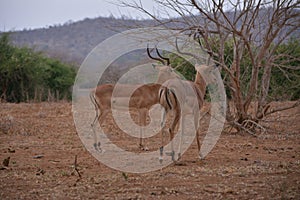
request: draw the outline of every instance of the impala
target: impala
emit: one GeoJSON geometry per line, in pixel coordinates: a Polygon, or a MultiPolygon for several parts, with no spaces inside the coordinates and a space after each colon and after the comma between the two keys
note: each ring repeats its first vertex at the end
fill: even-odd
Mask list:
{"type": "MultiPolygon", "coordinates": [[[[157,48],[156,49],[157,55],[161,58],[156,58],[151,56],[150,52],[147,46],[147,53],[149,57],[153,59],[161,62],[164,66],[155,66],[159,70],[158,75],[157,83],[148,84],[140,85],[118,85],[118,89],[117,96],[114,96],[115,99],[126,97],[128,93],[127,90],[133,87],[137,88],[133,93],[130,98],[129,107],[137,109],[140,122],[145,127],[147,117],[149,113],[149,109],[154,105],[159,103],[158,92],[164,82],[171,78],[180,78],[169,65],[169,59],[161,56],[157,48]],[[164,60],[167,60],[166,66],[164,60]],[[124,93],[121,92],[124,91],[124,93]]],[[[97,141],[96,131],[95,133],[94,127],[97,121],[102,125],[107,114],[111,112],[112,106],[112,97],[115,86],[114,84],[104,84],[97,87],[91,91],[90,96],[91,100],[95,107],[96,113],[95,119],[91,125],[94,132],[94,148],[99,151],[101,143],[97,141]]],[[[142,143],[143,129],[141,125],[140,134],[140,148],[143,149],[143,141],[142,143]]],[[[125,107],[129,105],[127,104],[123,105],[120,105],[125,107]]]]}
{"type": "MultiPolygon", "coordinates": [[[[199,130],[198,131],[199,125],[200,110],[203,106],[204,102],[204,98],[206,90],[206,81],[213,79],[212,77],[208,77],[204,79],[204,75],[209,76],[212,74],[211,71],[214,68],[204,65],[195,65],[196,73],[195,81],[194,82],[175,79],[172,79],[165,82],[159,91],[159,101],[162,106],[166,109],[166,113],[174,113],[175,115],[172,122],[170,127],[168,130],[170,135],[171,145],[171,154],[173,162],[175,154],[173,147],[173,140],[175,133],[175,129],[178,123],[181,118],[180,137],[178,159],[180,159],[181,153],[181,141],[183,136],[184,124],[184,117],[191,112],[194,116],[194,124],[196,132],[196,137],[199,154],[200,153],[199,130]]],[[[162,139],[162,145],[160,151],[160,161],[162,161],[163,151],[163,136],[162,139]]],[[[166,130],[166,126],[164,124],[163,132],[167,131],[166,130]]],[[[165,122],[165,117],[164,115],[162,121],[165,122]]]]}

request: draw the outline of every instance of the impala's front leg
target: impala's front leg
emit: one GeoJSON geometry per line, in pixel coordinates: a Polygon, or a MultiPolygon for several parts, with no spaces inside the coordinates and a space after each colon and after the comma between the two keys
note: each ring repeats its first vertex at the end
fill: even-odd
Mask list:
{"type": "Polygon", "coordinates": [[[141,118],[140,120],[140,133],[139,144],[139,148],[142,150],[144,150],[143,141],[143,127],[141,125],[141,118]]]}
{"type": "Polygon", "coordinates": [[[144,129],[146,125],[147,113],[148,112],[147,109],[143,109],[145,108],[139,110],[139,117],[140,121],[139,119],[140,131],[140,141],[139,146],[141,150],[143,150],[148,151],[149,149],[149,148],[143,145],[143,141],[144,129]]]}
{"type": "MultiPolygon", "coordinates": [[[[99,152],[102,152],[101,146],[101,142],[99,140],[98,142],[97,134],[95,128],[95,123],[93,123],[92,126],[94,134],[94,143],[93,145],[95,149],[99,152]]],[[[101,110],[99,115],[98,116],[97,121],[98,121],[100,126],[102,126],[104,123],[105,117],[107,116],[110,111],[109,109],[104,109],[102,110],[101,110]]]]}

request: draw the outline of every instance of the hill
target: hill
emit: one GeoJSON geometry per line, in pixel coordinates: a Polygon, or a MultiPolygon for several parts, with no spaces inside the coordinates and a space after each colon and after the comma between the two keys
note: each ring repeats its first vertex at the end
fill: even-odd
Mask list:
{"type": "MultiPolygon", "coordinates": [[[[139,27],[153,26],[156,22],[152,20],[117,19],[113,17],[100,17],[92,19],[87,18],[81,21],[75,22],[69,22],[62,25],[56,25],[34,30],[26,30],[14,32],[11,34],[11,38],[14,44],[18,46],[24,46],[33,47],[35,50],[44,52],[51,57],[57,58],[66,62],[73,63],[78,66],[82,63],[83,60],[92,49],[101,42],[112,35],[130,28],[139,27]]],[[[178,18],[174,19],[166,20],[165,26],[181,28],[187,26],[186,21],[190,21],[187,19],[178,18]]],[[[190,19],[191,22],[200,23],[204,23],[202,16],[194,16],[190,19]]],[[[300,28],[290,36],[295,38],[299,38],[300,32],[300,28]]],[[[258,34],[260,30],[257,28],[253,33],[259,39],[260,35],[258,34]]],[[[264,9],[260,11],[259,15],[264,16],[267,11],[268,10],[264,9]]],[[[281,34],[286,34],[287,29],[279,34],[277,38],[281,38],[281,34]]],[[[234,17],[234,13],[228,13],[229,18],[234,17]]],[[[263,41],[260,37],[259,41],[263,41]]],[[[128,60],[130,64],[130,60],[128,60]]]]}
{"type": "Polygon", "coordinates": [[[101,42],[112,35],[130,28],[137,25],[142,26],[150,25],[151,20],[138,21],[136,20],[108,18],[98,17],[100,18],[91,19],[87,18],[83,20],[74,23],[70,22],[62,25],[50,26],[51,27],[32,30],[25,30],[11,33],[11,38],[14,44],[18,46],[27,46],[35,49],[35,50],[44,52],[51,57],[54,57],[66,62],[71,62],[78,66],[92,49],[101,42]]]}

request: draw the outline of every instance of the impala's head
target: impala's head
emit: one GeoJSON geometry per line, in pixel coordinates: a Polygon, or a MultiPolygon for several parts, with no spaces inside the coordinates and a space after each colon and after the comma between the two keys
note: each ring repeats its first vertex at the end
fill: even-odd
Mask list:
{"type": "Polygon", "coordinates": [[[158,61],[162,63],[162,65],[153,65],[154,68],[160,71],[158,73],[157,83],[162,84],[166,81],[170,79],[177,78],[181,78],[170,65],[170,61],[169,58],[163,57],[159,52],[157,48],[155,48],[156,52],[158,56],[159,57],[153,57],[151,54],[151,52],[154,50],[152,49],[150,53],[150,51],[148,45],[147,48],[147,53],[150,58],[154,60],[158,61]]]}
{"type": "Polygon", "coordinates": [[[218,77],[216,72],[217,72],[218,69],[216,67],[212,66],[204,65],[200,65],[196,64],[194,67],[198,74],[199,72],[201,76],[202,76],[206,83],[207,84],[215,83],[216,82],[218,77]]]}
{"type": "Polygon", "coordinates": [[[181,79],[180,75],[177,74],[175,69],[174,69],[170,66],[162,65],[164,66],[155,66],[155,68],[159,70],[158,74],[157,83],[162,84],[166,81],[170,79],[172,79],[176,78],[181,79]]]}

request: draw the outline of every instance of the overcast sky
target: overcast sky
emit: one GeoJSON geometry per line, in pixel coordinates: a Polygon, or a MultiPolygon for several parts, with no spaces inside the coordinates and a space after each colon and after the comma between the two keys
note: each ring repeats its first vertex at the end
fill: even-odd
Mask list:
{"type": "MultiPolygon", "coordinates": [[[[119,8],[115,5],[108,3],[117,0],[0,0],[0,31],[23,30],[24,28],[29,29],[45,27],[56,24],[62,24],[70,20],[75,21],[81,20],[87,18],[93,18],[101,16],[109,16],[112,14],[117,17],[120,17],[120,13],[128,16],[129,15],[134,18],[147,18],[137,11],[124,8],[119,8]]],[[[142,0],[144,6],[152,12],[154,4],[152,0],[142,0]]],[[[131,0],[123,0],[127,2],[131,0]]]]}

